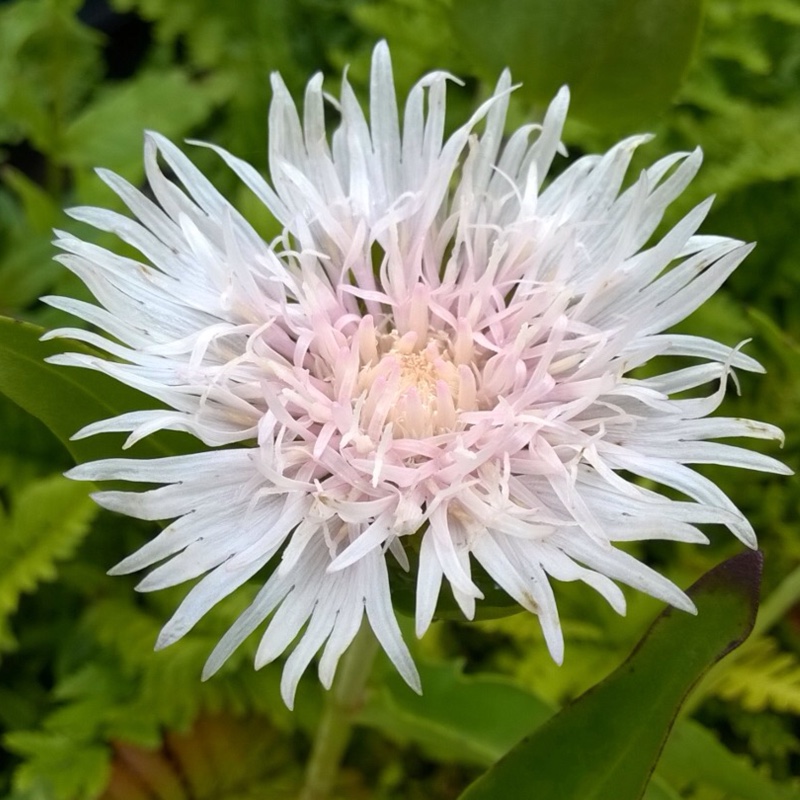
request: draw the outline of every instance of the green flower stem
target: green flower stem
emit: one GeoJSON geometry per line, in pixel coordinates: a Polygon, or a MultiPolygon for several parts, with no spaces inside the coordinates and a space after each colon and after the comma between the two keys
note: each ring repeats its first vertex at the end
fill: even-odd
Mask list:
{"type": "Polygon", "coordinates": [[[328,694],[324,711],[316,734],[303,788],[298,800],[326,800],[334,786],[341,761],[351,738],[354,718],[363,705],[366,686],[378,648],[378,643],[366,620],[339,664],[333,686],[328,694]]]}

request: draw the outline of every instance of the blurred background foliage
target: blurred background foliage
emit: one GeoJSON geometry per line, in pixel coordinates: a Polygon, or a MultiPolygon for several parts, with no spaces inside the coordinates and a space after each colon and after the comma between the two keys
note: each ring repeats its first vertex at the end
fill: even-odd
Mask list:
{"type": "MultiPolygon", "coordinates": [[[[37,301],[45,293],[85,296],[84,287],[52,261],[51,228],[73,226],[61,209],[82,204],[118,207],[118,201],[92,173],[100,165],[141,184],[142,129],[151,127],[176,140],[192,137],[216,142],[265,171],[269,72],[278,69],[297,96],[312,73],[323,70],[335,95],[343,66],[363,96],[372,46],[383,36],[392,48],[400,93],[431,68],[447,68],[466,80],[451,92],[447,117],[459,121],[486,93],[506,62],[526,84],[512,99],[511,124],[536,118],[553,89],[566,80],[574,86],[575,112],[565,134],[571,157],[606,148],[620,136],[648,129],[658,136],[637,155],[639,167],[665,153],[702,146],[706,165],[669,215],[672,222],[711,192],[718,197],[704,230],[760,243],[723,290],[681,327],[746,347],[767,367],[767,376],[742,376],[742,396],[726,399],[724,413],[770,420],[786,430],[785,461],[798,470],[800,413],[800,3],[796,0],[709,0],[705,3],[604,0],[592,4],[470,0],[13,0],[0,3],[0,313],[49,327],[67,320],[37,301]]],[[[177,646],[153,654],[156,633],[183,591],[135,595],[132,580],[106,577],[105,570],[149,536],[146,525],[97,510],[84,487],[60,477],[71,457],[43,425],[0,396],[0,795],[15,800],[191,800],[294,796],[322,695],[313,677],[299,689],[299,709],[291,715],[279,701],[277,666],[254,673],[246,646],[212,682],[199,683],[200,667],[215,641],[248,600],[241,593],[226,601],[177,646]]],[[[416,648],[423,663],[424,699],[419,701],[388,671],[364,710],[341,790],[342,798],[451,798],[530,727],[617,667],[659,609],[657,602],[628,591],[629,614],[621,620],[585,588],[557,587],[567,642],[564,667],[551,663],[534,618],[524,614],[472,625],[442,621],[416,648]]],[[[648,795],[649,800],[766,800],[800,797],[800,537],[798,533],[798,481],[708,468],[754,523],[766,556],[764,601],[755,636],[705,678],[671,737],[648,795]]],[[[728,535],[711,529],[708,549],[667,543],[637,546],[639,554],[684,586],[741,546],[728,535]]],[[[191,156],[266,236],[275,224],[211,153],[195,147],[191,156]]],[[[119,246],[105,234],[82,229],[81,234],[111,248],[119,246]]]]}

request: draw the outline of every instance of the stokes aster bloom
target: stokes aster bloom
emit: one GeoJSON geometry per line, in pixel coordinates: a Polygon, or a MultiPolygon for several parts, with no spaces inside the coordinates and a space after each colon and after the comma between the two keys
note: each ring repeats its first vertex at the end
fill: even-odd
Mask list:
{"type": "Polygon", "coordinates": [[[563,641],[550,580],[583,580],[624,613],[620,581],[690,612],[693,603],[672,583],[612,544],[653,538],[706,543],[697,523],[720,523],[751,548],[757,543],[751,526],[721,490],[686,464],[713,463],[787,473],[773,458],[710,440],[726,437],[781,438],[776,427],[748,420],[706,417],[720,405],[731,368],[759,371],[759,364],[739,351],[703,338],[666,333],[714,292],[751,249],[737,240],[695,234],[711,204],[702,202],[658,242],[648,243],[665,210],[698,170],[700,152],[675,154],[658,161],[625,190],[620,189],[633,152],[648,136],[627,138],[603,156],[582,157],[542,188],[559,143],[569,98],[565,88],[555,97],[541,126],[528,125],[503,140],[511,77],[504,73],[493,96],[451,137],[443,138],[447,73],[433,72],[411,89],[400,123],[387,46],[380,43],[373,56],[368,120],[345,79],[339,102],[324,98],[320,74],[307,85],[302,120],[280,77],[275,77],[269,124],[270,186],[249,164],[213,147],[283,226],[282,236],[267,244],[173,144],[156,134],[146,135],[145,168],[153,201],[111,172],[99,172],[137,219],[94,208],[73,209],[72,217],[116,235],[143,254],[141,263],[60,233],[61,262],[87,283],[100,305],[60,297],[47,300],[107,333],[65,328],[51,335],[83,340],[109,354],[109,359],[68,353],[54,360],[101,371],[160,400],[168,408],[133,412],[88,426],[77,435],[129,430],[129,444],[162,428],[187,431],[215,450],[154,460],[114,459],[78,466],[72,478],[163,484],[145,492],[104,491],[95,496],[102,506],[145,520],[174,519],[157,537],[111,570],[116,575],[157,565],[138,587],[147,592],[201,577],[161,632],[159,648],[180,639],[214,604],[277,560],[261,591],[212,652],[204,674],[211,675],[244,639],[271,616],[256,655],[256,667],[277,658],[297,638],[283,672],[282,695],[291,706],[300,675],[319,652],[319,676],[326,687],[365,616],[385,651],[409,684],[419,690],[419,679],[394,615],[386,560],[408,569],[408,551],[418,553],[416,629],[420,636],[431,622],[444,579],[467,619],[483,595],[471,573],[475,561],[518,603],[538,616],[553,659],[562,661],[563,641]],[[661,355],[692,357],[691,366],[648,379],[631,377],[632,370],[661,355]],[[673,500],[629,480],[632,475],[678,491],[685,499],[673,500]],[[341,123],[327,139],[324,101],[334,106],[341,123]],[[708,397],[681,395],[706,384],[708,397]]]}

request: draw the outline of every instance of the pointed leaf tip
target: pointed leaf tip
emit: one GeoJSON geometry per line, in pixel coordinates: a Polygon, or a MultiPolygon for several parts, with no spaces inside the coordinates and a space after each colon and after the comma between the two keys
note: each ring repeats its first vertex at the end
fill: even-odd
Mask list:
{"type": "Polygon", "coordinates": [[[689,595],[707,592],[709,587],[724,585],[738,587],[744,592],[750,595],[756,606],[760,595],[761,580],[763,569],[763,553],[758,550],[747,550],[726,560],[702,576],[689,590],[689,595]]]}

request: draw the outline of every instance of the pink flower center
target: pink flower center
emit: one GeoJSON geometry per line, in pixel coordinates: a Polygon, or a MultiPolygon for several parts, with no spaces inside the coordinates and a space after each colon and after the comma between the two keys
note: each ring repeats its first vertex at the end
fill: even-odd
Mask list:
{"type": "Polygon", "coordinates": [[[475,408],[475,393],[470,392],[452,359],[448,343],[431,339],[423,349],[415,349],[414,335],[400,337],[396,332],[378,338],[376,357],[362,367],[358,377],[358,390],[365,395],[365,411],[368,418],[378,416],[391,426],[393,438],[422,438],[452,431],[457,427],[457,411],[475,408]]]}

